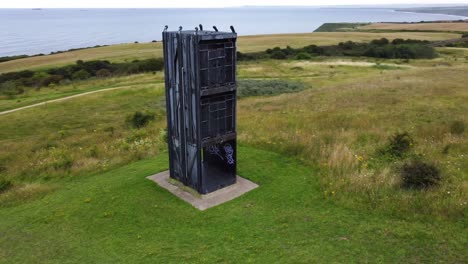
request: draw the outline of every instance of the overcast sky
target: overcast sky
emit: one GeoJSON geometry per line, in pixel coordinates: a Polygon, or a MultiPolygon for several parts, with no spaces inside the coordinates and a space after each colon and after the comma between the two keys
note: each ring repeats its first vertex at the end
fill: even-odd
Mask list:
{"type": "Polygon", "coordinates": [[[373,0],[356,0],[352,1],[338,0],[317,0],[313,1],[309,0],[248,0],[207,0],[81,0],[77,1],[61,0],[0,0],[0,8],[71,8],[75,7],[82,8],[95,8],[104,7],[111,8],[132,7],[136,8],[163,7],[226,7],[252,5],[259,6],[306,6],[329,5],[373,5],[380,4],[384,5],[395,4],[447,4],[447,2],[451,4],[468,4],[468,0],[388,0],[377,1],[373,0]]]}

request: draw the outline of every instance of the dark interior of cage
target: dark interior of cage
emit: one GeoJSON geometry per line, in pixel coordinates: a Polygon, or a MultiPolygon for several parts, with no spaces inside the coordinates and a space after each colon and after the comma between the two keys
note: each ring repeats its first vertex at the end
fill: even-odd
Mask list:
{"type": "Polygon", "coordinates": [[[203,140],[220,137],[227,134],[235,132],[235,92],[228,92],[221,94],[213,95],[201,98],[201,139],[203,140]]]}
{"type": "Polygon", "coordinates": [[[203,182],[202,191],[204,193],[208,193],[232,184],[236,182],[236,139],[203,147],[202,163],[203,177],[202,184],[203,182]]]}

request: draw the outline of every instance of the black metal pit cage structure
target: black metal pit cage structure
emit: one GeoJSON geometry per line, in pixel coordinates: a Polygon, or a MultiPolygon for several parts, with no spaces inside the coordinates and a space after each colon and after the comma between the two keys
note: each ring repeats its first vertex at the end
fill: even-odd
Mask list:
{"type": "Polygon", "coordinates": [[[167,25],[162,34],[164,51],[166,98],[170,177],[179,181],[202,194],[206,194],[235,183],[236,179],[236,48],[237,34],[231,25],[231,32],[219,32],[215,26],[213,31],[204,31],[200,24],[200,29],[190,30],[167,31],[167,25]]]}

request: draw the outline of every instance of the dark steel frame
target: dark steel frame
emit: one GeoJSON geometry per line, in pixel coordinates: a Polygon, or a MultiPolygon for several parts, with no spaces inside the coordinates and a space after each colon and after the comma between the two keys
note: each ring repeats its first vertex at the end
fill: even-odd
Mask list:
{"type": "MultiPolygon", "coordinates": [[[[167,119],[170,175],[171,177],[196,190],[200,193],[205,194],[235,183],[236,179],[236,86],[236,44],[237,36],[236,32],[225,32],[196,30],[184,31],[166,31],[162,32],[163,40],[165,71],[167,119]],[[210,47],[207,43],[232,43],[232,77],[231,82],[222,84],[207,88],[201,89],[201,66],[208,67],[200,61],[200,46],[210,47]],[[213,112],[213,119],[209,122],[228,122],[227,111],[231,112],[232,129],[221,134],[202,135],[201,127],[202,107],[202,101],[209,102],[217,99],[214,97],[223,98],[219,95],[230,95],[225,98],[233,97],[232,108],[228,110],[220,109],[221,114],[224,110],[225,116],[220,117],[218,112],[213,112]]],[[[218,72],[224,75],[227,65],[218,72]]],[[[231,44],[225,44],[224,54],[231,44]]],[[[223,102],[219,100],[217,104],[223,106],[223,102]]],[[[224,106],[229,104],[225,101],[224,106]]]]}

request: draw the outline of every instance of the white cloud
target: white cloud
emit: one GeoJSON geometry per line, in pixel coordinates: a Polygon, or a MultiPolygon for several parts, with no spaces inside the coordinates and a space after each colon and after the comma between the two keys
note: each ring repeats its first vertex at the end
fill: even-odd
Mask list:
{"type": "MultiPolygon", "coordinates": [[[[249,5],[264,6],[306,6],[329,5],[365,5],[388,4],[447,4],[442,0],[386,0],[382,1],[368,0],[358,0],[354,1],[338,0],[319,0],[315,1],[299,0],[238,0],[234,1],[218,0],[197,0],[193,1],[187,0],[81,0],[77,1],[57,0],[2,0],[0,3],[0,8],[75,8],[122,8],[126,7],[131,8],[141,8],[176,7],[180,8],[185,7],[218,7],[241,6],[249,5]]],[[[450,0],[450,4],[468,4],[468,0],[450,0]]]]}

